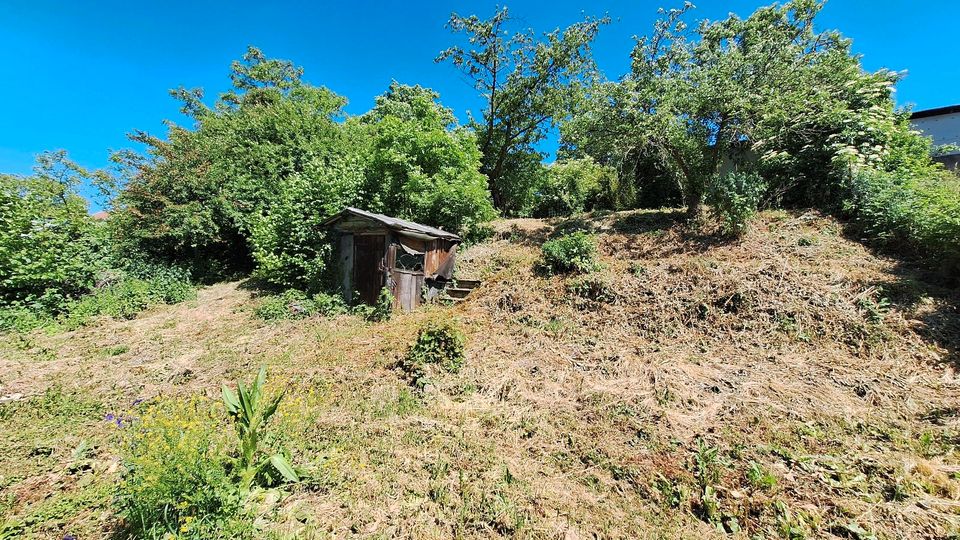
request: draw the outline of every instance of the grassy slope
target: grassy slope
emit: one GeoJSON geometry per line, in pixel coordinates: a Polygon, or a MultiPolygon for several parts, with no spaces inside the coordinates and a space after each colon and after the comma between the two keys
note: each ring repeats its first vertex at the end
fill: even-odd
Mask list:
{"type": "Polygon", "coordinates": [[[261,362],[269,365],[274,386],[293,385],[277,424],[299,464],[319,469],[318,485],[296,487],[261,512],[264,527],[276,535],[414,537],[722,537],[716,525],[739,523],[742,537],[805,531],[809,537],[854,536],[859,528],[883,538],[934,538],[957,533],[960,526],[960,395],[958,294],[930,284],[914,269],[874,255],[841,235],[839,224],[816,215],[764,214],[743,242],[727,243],[684,231],[670,213],[644,212],[549,224],[535,220],[500,222],[498,239],[469,249],[461,255],[460,274],[484,279],[484,285],[458,306],[428,308],[375,325],[350,317],[266,323],[252,316],[256,298],[236,282],[202,289],[197,301],[155,309],[132,321],[108,321],[67,334],[0,337],[0,394],[24,393],[24,399],[0,406],[0,512],[35,537],[102,537],[111,529],[110,491],[119,474],[117,429],[103,414],[128,410],[132,400],[160,395],[217,394],[221,382],[251,375],[261,362]],[[441,376],[422,398],[414,394],[394,365],[428,317],[459,317],[468,332],[467,365],[459,374],[441,376]],[[535,267],[541,240],[571,227],[598,231],[605,269],[588,278],[542,276],[535,267]],[[716,494],[716,510],[701,503],[704,483],[716,494]]]}

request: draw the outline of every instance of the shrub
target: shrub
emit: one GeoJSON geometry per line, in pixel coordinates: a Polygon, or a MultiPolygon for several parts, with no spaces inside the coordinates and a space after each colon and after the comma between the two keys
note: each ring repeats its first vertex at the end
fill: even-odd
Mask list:
{"type": "Polygon", "coordinates": [[[54,322],[53,316],[41,309],[31,308],[19,304],[10,306],[0,307],[0,332],[15,331],[13,332],[25,333],[40,327],[46,326],[54,322]]]}
{"type": "Polygon", "coordinates": [[[254,312],[257,317],[267,320],[301,319],[318,314],[325,316],[333,316],[349,312],[350,308],[339,295],[320,293],[311,296],[301,290],[290,289],[280,294],[267,297],[255,308],[254,312]]]}
{"type": "Polygon", "coordinates": [[[431,321],[421,328],[416,340],[401,362],[401,367],[409,376],[414,386],[421,389],[427,384],[432,367],[434,366],[446,372],[457,373],[462,367],[464,362],[465,336],[455,321],[431,321]]]}
{"type": "Polygon", "coordinates": [[[554,273],[573,272],[590,272],[598,269],[596,241],[591,235],[578,231],[544,243],[542,249],[543,266],[549,271],[554,273]]]}
{"type": "Polygon", "coordinates": [[[851,179],[850,191],[845,208],[852,216],[856,225],[866,233],[889,246],[905,248],[935,259],[949,271],[960,268],[960,179],[949,173],[934,174],[917,178],[903,178],[896,174],[863,169],[851,179]]]}
{"type": "Polygon", "coordinates": [[[123,480],[118,487],[116,502],[131,537],[162,539],[168,535],[180,538],[228,537],[242,532],[242,526],[238,518],[243,503],[238,490],[231,480],[225,456],[232,449],[229,441],[222,432],[219,412],[212,401],[198,397],[189,400],[175,399],[161,400],[148,406],[133,427],[129,428],[121,454],[125,468],[123,480]]]}
{"type": "Polygon", "coordinates": [[[724,234],[739,237],[745,233],[748,227],[750,219],[755,215],[762,196],[766,189],[766,185],[759,175],[752,173],[734,172],[715,177],[707,192],[707,201],[712,207],[713,214],[721,221],[721,228],[724,234]]]}
{"type": "Polygon", "coordinates": [[[139,313],[150,306],[162,304],[174,304],[196,297],[196,289],[182,274],[173,271],[150,279],[126,278],[83,297],[66,305],[64,312],[59,319],[67,329],[72,329],[87,324],[92,318],[105,315],[117,319],[132,319],[139,313]]]}
{"type": "Polygon", "coordinates": [[[616,173],[614,169],[597,164],[593,159],[589,158],[575,159],[557,162],[548,167],[534,193],[534,216],[541,217],[567,216],[581,212],[594,206],[602,190],[616,182],[616,173]]]}

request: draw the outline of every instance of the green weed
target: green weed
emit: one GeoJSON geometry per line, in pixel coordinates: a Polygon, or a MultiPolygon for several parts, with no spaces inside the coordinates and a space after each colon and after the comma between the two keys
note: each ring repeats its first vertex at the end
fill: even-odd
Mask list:
{"type": "Polygon", "coordinates": [[[561,273],[576,272],[587,273],[599,269],[599,264],[597,260],[597,245],[594,237],[582,231],[578,231],[546,242],[542,246],[542,263],[544,268],[551,273],[561,273]]]}

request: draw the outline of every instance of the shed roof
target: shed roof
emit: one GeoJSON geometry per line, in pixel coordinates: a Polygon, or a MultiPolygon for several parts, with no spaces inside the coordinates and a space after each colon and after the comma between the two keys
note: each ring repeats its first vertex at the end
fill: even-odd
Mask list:
{"type": "Polygon", "coordinates": [[[323,222],[325,226],[329,226],[349,216],[355,216],[372,221],[376,221],[389,228],[402,233],[406,233],[416,235],[421,235],[458,242],[462,241],[458,235],[441,229],[401,219],[366,211],[352,207],[347,207],[342,211],[323,222]]]}

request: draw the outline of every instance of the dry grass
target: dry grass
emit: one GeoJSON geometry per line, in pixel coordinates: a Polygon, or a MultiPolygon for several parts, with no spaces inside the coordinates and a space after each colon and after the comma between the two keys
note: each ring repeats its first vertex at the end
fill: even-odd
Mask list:
{"type": "Polygon", "coordinates": [[[112,528],[108,486],[117,479],[115,436],[101,415],[159,395],[216,394],[221,382],[249,375],[261,362],[294,391],[282,407],[279,427],[299,464],[316,469],[321,481],[295,488],[260,514],[264,530],[276,536],[433,538],[511,536],[526,538],[832,537],[943,538],[960,534],[960,377],[957,373],[960,320],[957,291],[938,287],[913,267],[876,255],[843,237],[839,224],[816,214],[766,213],[742,242],[728,242],[685,229],[670,212],[636,212],[565,221],[514,220],[497,223],[498,238],[462,253],[460,275],[485,280],[466,302],[452,307],[436,306],[374,325],[349,316],[270,324],[253,318],[251,293],[235,283],[202,289],[196,302],[154,309],[133,321],[108,321],[70,333],[0,338],[0,395],[22,393],[39,423],[19,414],[0,415],[0,428],[13,435],[0,444],[0,508],[9,518],[32,520],[27,530],[39,537],[60,538],[67,532],[104,537],[112,528]],[[468,334],[467,363],[462,372],[439,377],[424,396],[414,394],[394,367],[425,319],[458,317],[468,334]],[[543,275],[536,266],[542,240],[576,227],[597,232],[604,269],[588,277],[543,275]],[[81,443],[90,448],[83,468],[74,454],[81,443]]]}

